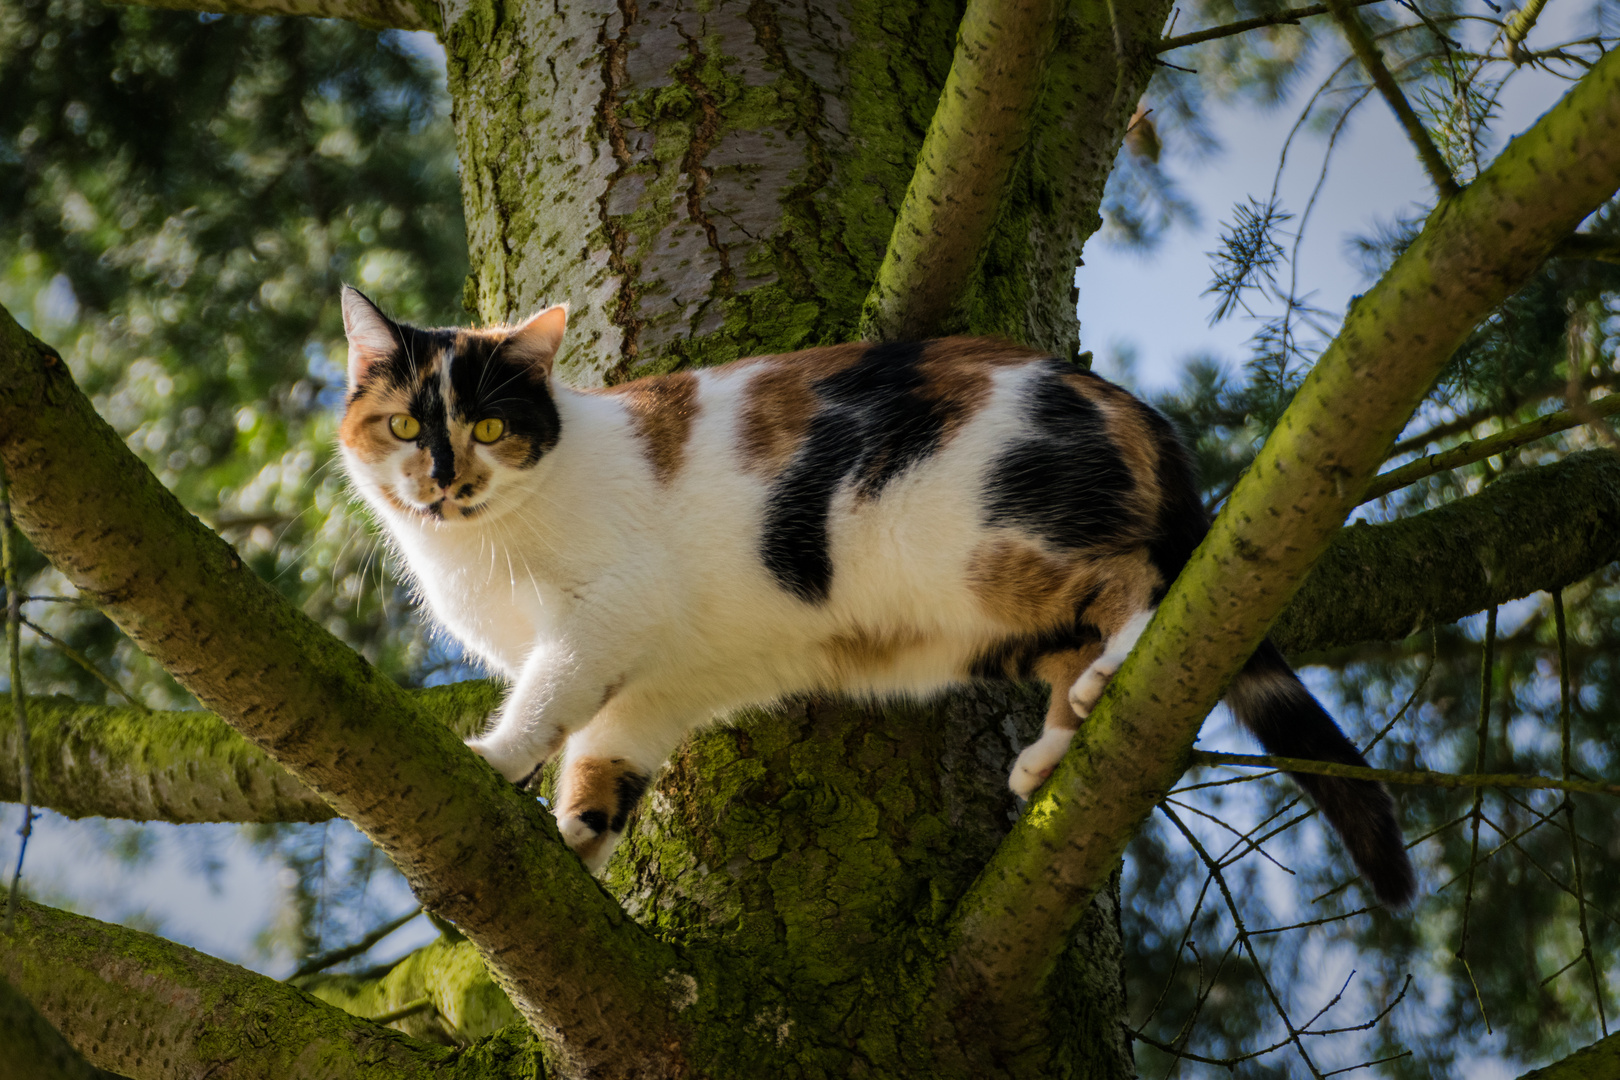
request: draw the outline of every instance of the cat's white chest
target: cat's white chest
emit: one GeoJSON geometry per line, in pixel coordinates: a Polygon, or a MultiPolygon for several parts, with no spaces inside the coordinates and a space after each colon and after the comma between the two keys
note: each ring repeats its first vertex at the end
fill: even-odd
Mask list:
{"type": "Polygon", "coordinates": [[[484,537],[481,543],[425,540],[405,548],[418,591],[438,623],[479,658],[509,676],[515,675],[537,642],[551,631],[566,599],[524,555],[484,537]]]}

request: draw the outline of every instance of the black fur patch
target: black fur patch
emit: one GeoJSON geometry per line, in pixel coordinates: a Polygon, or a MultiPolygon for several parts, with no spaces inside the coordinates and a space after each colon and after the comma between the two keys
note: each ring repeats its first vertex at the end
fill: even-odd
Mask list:
{"type": "Polygon", "coordinates": [[[617,806],[609,827],[615,834],[623,831],[629,815],[641,798],[649,783],[650,777],[640,774],[628,772],[620,775],[616,784],[617,806]]]}
{"type": "Polygon", "coordinates": [[[1051,361],[1033,378],[1026,392],[1028,434],[1002,452],[995,460],[986,483],[986,524],[994,526],[1013,526],[1034,534],[1057,548],[1075,550],[1108,546],[1119,541],[1129,531],[1125,498],[1134,487],[1135,480],[1110,437],[1099,409],[1059,377],[1071,369],[1057,361],[1051,361]]]}
{"type": "Polygon", "coordinates": [[[1163,580],[1152,596],[1153,606],[1158,604],[1209,530],[1209,517],[1199,493],[1190,457],[1169,420],[1151,408],[1140,404],[1141,412],[1155,439],[1158,451],[1157,478],[1161,494],[1153,535],[1149,545],[1149,559],[1163,580]]]}
{"type": "Polygon", "coordinates": [[[596,834],[602,833],[608,827],[608,818],[606,812],[598,809],[591,809],[578,814],[578,819],[596,834]]]}
{"type": "Polygon", "coordinates": [[[846,480],[852,478],[859,497],[876,498],[891,481],[939,449],[948,406],[923,397],[925,380],[917,365],[925,350],[925,343],[894,343],[873,346],[852,366],[814,385],[820,408],[811,423],[803,446],[772,488],[766,509],[761,544],[762,561],[784,588],[810,603],[824,602],[829,595],[833,572],[828,524],[832,499],[846,480]]]}
{"type": "Polygon", "coordinates": [[[528,440],[530,449],[520,468],[531,467],[556,445],[560,431],[560,423],[555,404],[543,380],[536,377],[528,365],[506,359],[497,342],[481,337],[464,338],[464,349],[456,355],[450,371],[450,380],[455,399],[456,418],[468,424],[490,417],[503,420],[510,435],[528,440]]]}

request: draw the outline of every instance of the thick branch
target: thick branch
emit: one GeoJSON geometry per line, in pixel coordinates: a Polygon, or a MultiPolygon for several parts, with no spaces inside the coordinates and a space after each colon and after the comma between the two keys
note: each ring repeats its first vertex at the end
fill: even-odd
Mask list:
{"type": "Polygon", "coordinates": [[[1058,10],[1057,0],[970,0],[959,28],[954,59],[876,278],[864,306],[860,334],[870,340],[902,340],[933,335],[960,298],[993,225],[1012,169],[1027,139],[1034,108],[1055,36],[1058,10]]]}
{"type": "MultiPolygon", "coordinates": [[[[214,714],[201,711],[152,713],[127,707],[96,706],[60,698],[30,698],[30,754],[36,804],[73,818],[95,816],[175,822],[320,822],[334,817],[332,807],[214,714]]],[[[465,737],[477,730],[498,701],[498,690],[488,682],[470,682],[412,693],[420,711],[465,737]]],[[[0,727],[0,801],[14,801],[20,796],[15,728],[0,727]]]]}
{"type": "Polygon", "coordinates": [[[477,1077],[485,1071],[459,1063],[453,1051],[422,1044],[321,1002],[302,991],[158,937],[26,902],[20,905],[15,933],[0,937],[0,976],[9,981],[93,1065],[136,1080],[163,1080],[182,1075],[247,1080],[271,1080],[318,1075],[335,1079],[407,1080],[413,1077],[477,1077]]]}
{"type": "Polygon", "coordinates": [[[1557,1062],[1522,1075],[1518,1080],[1611,1080],[1620,1075],[1620,1034],[1614,1034],[1586,1047],[1557,1062]]]}
{"type": "Polygon", "coordinates": [[[938,998],[943,1009],[982,1008],[1014,1032],[1039,1010],[1042,987],[1077,916],[1104,881],[1148,813],[1181,773],[1201,722],[1330,541],[1444,363],[1473,327],[1537,269],[1556,245],[1620,186],[1620,56],[1608,55],[1531,129],[1513,141],[1475,182],[1432,214],[1422,234],[1353,310],[1158,610],[1157,616],[1066,757],[961,902],[954,930],[954,966],[938,998]]]}
{"type": "Polygon", "coordinates": [[[561,842],[551,817],[471,754],[449,729],[420,713],[412,699],[244,567],[232,548],[185,511],[94,411],[54,352],[31,338],[6,315],[0,319],[0,445],[19,525],[43,554],[140,646],[217,713],[387,851],[424,905],[457,924],[478,947],[519,1011],[550,1041],[565,1071],[582,1072],[611,1061],[621,1075],[676,1072],[682,1042],[664,976],[677,963],[672,949],[631,923],[561,842]]]}
{"type": "Polygon", "coordinates": [[[1326,649],[1366,641],[1400,639],[1429,626],[1442,625],[1511,599],[1565,587],[1620,557],[1620,455],[1607,449],[1579,453],[1552,465],[1507,474],[1480,493],[1409,518],[1374,526],[1359,524],[1339,531],[1270,634],[1285,652],[1326,649]]]}
{"type": "Polygon", "coordinates": [[[1430,476],[1455,469],[1508,451],[1553,434],[1620,412],[1620,394],[1611,394],[1578,410],[1563,410],[1481,439],[1475,440],[1417,460],[1376,477],[1362,497],[1363,504],[1401,489],[1430,476]]]}
{"type": "Polygon", "coordinates": [[[196,11],[247,16],[272,15],[343,19],[371,29],[428,30],[438,34],[442,29],[438,7],[427,0],[111,0],[111,2],[164,9],[196,11]]]}

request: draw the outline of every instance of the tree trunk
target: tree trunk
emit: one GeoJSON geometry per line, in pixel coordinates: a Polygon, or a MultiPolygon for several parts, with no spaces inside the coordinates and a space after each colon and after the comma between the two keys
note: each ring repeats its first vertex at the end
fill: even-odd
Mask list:
{"type": "MultiPolygon", "coordinates": [[[[961,5],[947,0],[676,3],[621,0],[616,9],[546,2],[447,5],[443,16],[472,262],[466,305],[488,321],[519,319],[546,302],[574,305],[559,367],[569,381],[586,386],[853,338],[952,60],[961,5]]],[[[1017,810],[1005,781],[1015,752],[1038,731],[1042,704],[1015,691],[987,689],[928,705],[883,708],[822,700],[801,701],[689,739],[643,805],[605,880],[635,919],[673,940],[746,955],[752,978],[732,987],[705,1027],[732,1075],[932,1075],[952,1059],[966,1072],[1116,1077],[1134,1075],[1126,1036],[1116,893],[1105,893],[1077,931],[1040,1037],[1007,1061],[978,1060],[971,1042],[920,1024],[932,977],[907,980],[908,958],[933,953],[946,915],[1000,841],[1017,810]]],[[[1079,340],[1070,285],[1128,116],[1151,71],[1144,57],[1120,70],[1105,4],[1069,4],[1029,136],[978,269],[940,330],[995,333],[1071,356],[1079,340]]],[[[1124,6],[1124,41],[1152,42],[1168,4],[1124,6]]]]}

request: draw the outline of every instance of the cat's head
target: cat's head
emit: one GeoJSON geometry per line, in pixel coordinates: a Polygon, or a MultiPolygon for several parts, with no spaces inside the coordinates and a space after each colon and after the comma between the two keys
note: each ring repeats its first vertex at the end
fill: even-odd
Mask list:
{"type": "Polygon", "coordinates": [[[358,290],[344,286],[341,300],[348,343],[348,396],[339,436],[349,474],[362,491],[404,514],[449,525],[495,515],[512,504],[517,482],[556,445],[560,423],[550,387],[552,363],[566,327],[566,305],[547,308],[516,327],[420,329],[390,320],[358,290]]]}

